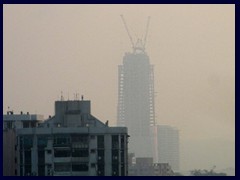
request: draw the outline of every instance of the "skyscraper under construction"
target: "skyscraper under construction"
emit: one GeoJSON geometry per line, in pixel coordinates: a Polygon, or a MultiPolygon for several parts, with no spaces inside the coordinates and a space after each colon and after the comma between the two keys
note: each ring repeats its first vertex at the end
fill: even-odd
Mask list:
{"type": "MultiPolygon", "coordinates": [[[[131,36],[129,32],[123,16],[122,17],[123,21],[131,42],[133,47],[133,52],[126,53],[123,58],[123,64],[118,66],[118,77],[119,75],[118,84],[118,113],[117,122],[118,126],[127,126],[130,137],[129,142],[129,152],[134,152],[136,157],[154,157],[155,152],[154,149],[154,137],[153,132],[155,125],[154,95],[154,76],[153,65],[150,64],[149,57],[145,51],[145,47],[147,32],[143,41],[138,39],[136,43],[133,43],[131,36]]],[[[148,18],[147,28],[149,23],[149,19],[148,18]]]]}

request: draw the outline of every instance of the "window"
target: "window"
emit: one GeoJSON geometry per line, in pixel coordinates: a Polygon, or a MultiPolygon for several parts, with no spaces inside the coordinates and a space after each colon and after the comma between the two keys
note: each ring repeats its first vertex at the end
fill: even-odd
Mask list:
{"type": "Polygon", "coordinates": [[[125,159],[124,156],[125,158],[124,154],[124,150],[120,150],[121,162],[122,163],[126,162],[125,161],[125,159]]]}
{"type": "Polygon", "coordinates": [[[91,152],[92,153],[96,153],[96,150],[95,149],[91,149],[90,153],[91,152]]]}
{"type": "Polygon", "coordinates": [[[38,148],[43,148],[47,146],[48,138],[45,136],[41,136],[39,137],[38,138],[38,148]]]}
{"type": "Polygon", "coordinates": [[[54,157],[70,157],[71,156],[71,152],[70,149],[55,149],[54,152],[54,157]]]}
{"type": "Polygon", "coordinates": [[[68,163],[55,163],[54,166],[54,170],[57,172],[67,172],[71,171],[71,165],[68,163]]]}
{"type": "Polygon", "coordinates": [[[45,165],[38,165],[38,176],[45,176],[45,165]]]}
{"type": "Polygon", "coordinates": [[[125,148],[125,144],[124,135],[121,135],[121,149],[124,149],[125,148]]]}
{"type": "Polygon", "coordinates": [[[118,156],[119,158],[118,150],[112,150],[112,163],[117,163],[119,162],[118,158],[119,160],[118,156]]]}
{"type": "Polygon", "coordinates": [[[31,162],[31,150],[26,150],[25,152],[24,150],[25,164],[29,164],[30,166],[31,162]]]}
{"type": "Polygon", "coordinates": [[[97,167],[97,175],[100,176],[104,176],[105,175],[105,171],[104,164],[98,164],[97,167]]]}
{"type": "Polygon", "coordinates": [[[88,149],[76,149],[76,148],[72,150],[72,157],[88,157],[89,156],[89,152],[88,149]]]}
{"type": "Polygon", "coordinates": [[[72,167],[72,171],[88,171],[88,164],[87,163],[83,163],[81,164],[73,164],[72,167]]]}
{"type": "Polygon", "coordinates": [[[98,163],[104,163],[104,150],[98,150],[98,163]]]}
{"type": "Polygon", "coordinates": [[[53,144],[54,146],[58,146],[63,147],[71,145],[70,144],[70,137],[62,136],[55,136],[54,139],[54,143],[53,144]]]}
{"type": "Polygon", "coordinates": [[[100,148],[104,148],[104,136],[103,135],[99,135],[97,138],[97,147],[100,148]]]}
{"type": "Polygon", "coordinates": [[[23,128],[29,128],[29,122],[23,122],[23,128]]]}
{"type": "Polygon", "coordinates": [[[13,127],[13,122],[11,121],[9,122],[7,122],[7,127],[8,129],[12,129],[13,127]]]}
{"type": "Polygon", "coordinates": [[[33,138],[30,136],[24,136],[23,139],[23,143],[24,149],[29,149],[30,150],[32,148],[33,144],[33,138]]]}
{"type": "Polygon", "coordinates": [[[25,168],[25,172],[24,176],[30,176],[31,174],[31,165],[25,165],[24,168],[25,168]]]}
{"type": "Polygon", "coordinates": [[[119,176],[119,165],[115,163],[113,164],[112,165],[112,176],[119,176]]]}
{"type": "Polygon", "coordinates": [[[45,161],[45,151],[43,150],[39,150],[38,153],[38,164],[44,165],[45,161]]]}
{"type": "Polygon", "coordinates": [[[89,136],[85,134],[80,134],[76,135],[72,135],[72,147],[75,148],[88,148],[89,144],[89,136]]]}
{"type": "Polygon", "coordinates": [[[112,135],[112,149],[118,149],[119,148],[119,144],[118,135],[112,135]]]}

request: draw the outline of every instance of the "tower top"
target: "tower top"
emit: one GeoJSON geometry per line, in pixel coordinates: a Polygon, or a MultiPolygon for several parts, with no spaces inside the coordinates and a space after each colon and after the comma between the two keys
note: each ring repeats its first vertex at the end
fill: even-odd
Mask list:
{"type": "Polygon", "coordinates": [[[148,31],[150,19],[150,16],[148,16],[146,28],[146,30],[145,34],[144,39],[138,38],[136,42],[134,43],[133,39],[130,33],[127,25],[123,15],[120,15],[122,19],[124,25],[128,35],[133,49],[133,53],[135,54],[136,53],[145,53],[146,40],[147,40],[148,31]]]}

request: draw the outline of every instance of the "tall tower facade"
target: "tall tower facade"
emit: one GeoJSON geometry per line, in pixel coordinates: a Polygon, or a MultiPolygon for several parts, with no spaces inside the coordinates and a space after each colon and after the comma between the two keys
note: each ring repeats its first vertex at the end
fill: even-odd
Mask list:
{"type": "Polygon", "coordinates": [[[118,66],[118,73],[119,78],[118,83],[118,109],[117,122],[118,126],[124,126],[128,127],[128,131],[130,136],[129,141],[129,152],[134,152],[136,157],[154,157],[155,152],[154,151],[153,132],[152,130],[155,125],[154,93],[154,76],[153,67],[150,63],[148,55],[142,50],[135,49],[132,53],[126,53],[123,59],[123,64],[118,66]]]}

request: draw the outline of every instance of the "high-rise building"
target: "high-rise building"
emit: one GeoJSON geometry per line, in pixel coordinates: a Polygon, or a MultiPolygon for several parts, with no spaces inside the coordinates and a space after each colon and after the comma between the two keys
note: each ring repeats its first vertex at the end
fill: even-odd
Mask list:
{"type": "Polygon", "coordinates": [[[121,17],[132,45],[134,51],[125,54],[123,58],[123,64],[118,66],[118,97],[117,124],[120,126],[127,126],[130,137],[129,144],[129,152],[134,153],[136,157],[154,157],[154,160],[156,160],[156,154],[154,145],[154,134],[155,120],[154,97],[154,76],[153,65],[150,64],[149,57],[145,50],[146,41],[150,17],[148,18],[145,37],[143,39],[139,39],[134,43],[127,26],[124,18],[122,14],[121,17]]]}
{"type": "Polygon", "coordinates": [[[143,49],[139,48],[135,48],[132,53],[126,53],[123,59],[123,64],[118,66],[119,77],[118,92],[118,109],[117,124],[120,126],[127,126],[130,137],[129,152],[135,153],[136,157],[154,157],[153,147],[153,143],[151,127],[155,126],[154,98],[154,82],[153,65],[150,64],[148,55],[143,49]]]}
{"type": "Polygon", "coordinates": [[[126,176],[128,167],[127,159],[128,153],[128,136],[126,127],[109,127],[108,122],[103,123],[91,114],[90,101],[82,100],[70,100],[66,101],[63,100],[55,102],[55,115],[40,123],[39,124],[35,116],[29,115],[23,119],[23,115],[18,115],[10,114],[4,115],[4,124],[6,128],[14,128],[16,133],[11,136],[15,140],[15,144],[11,145],[11,149],[12,154],[15,154],[15,159],[16,175],[23,176],[109,176],[126,176]],[[15,123],[19,126],[14,126],[15,123]]]}
{"type": "Polygon", "coordinates": [[[179,163],[179,133],[178,129],[175,128],[167,125],[158,125],[157,127],[157,131],[158,155],[158,162],[161,163],[170,163],[168,164],[172,167],[173,171],[179,171],[180,166],[179,163]]]}

